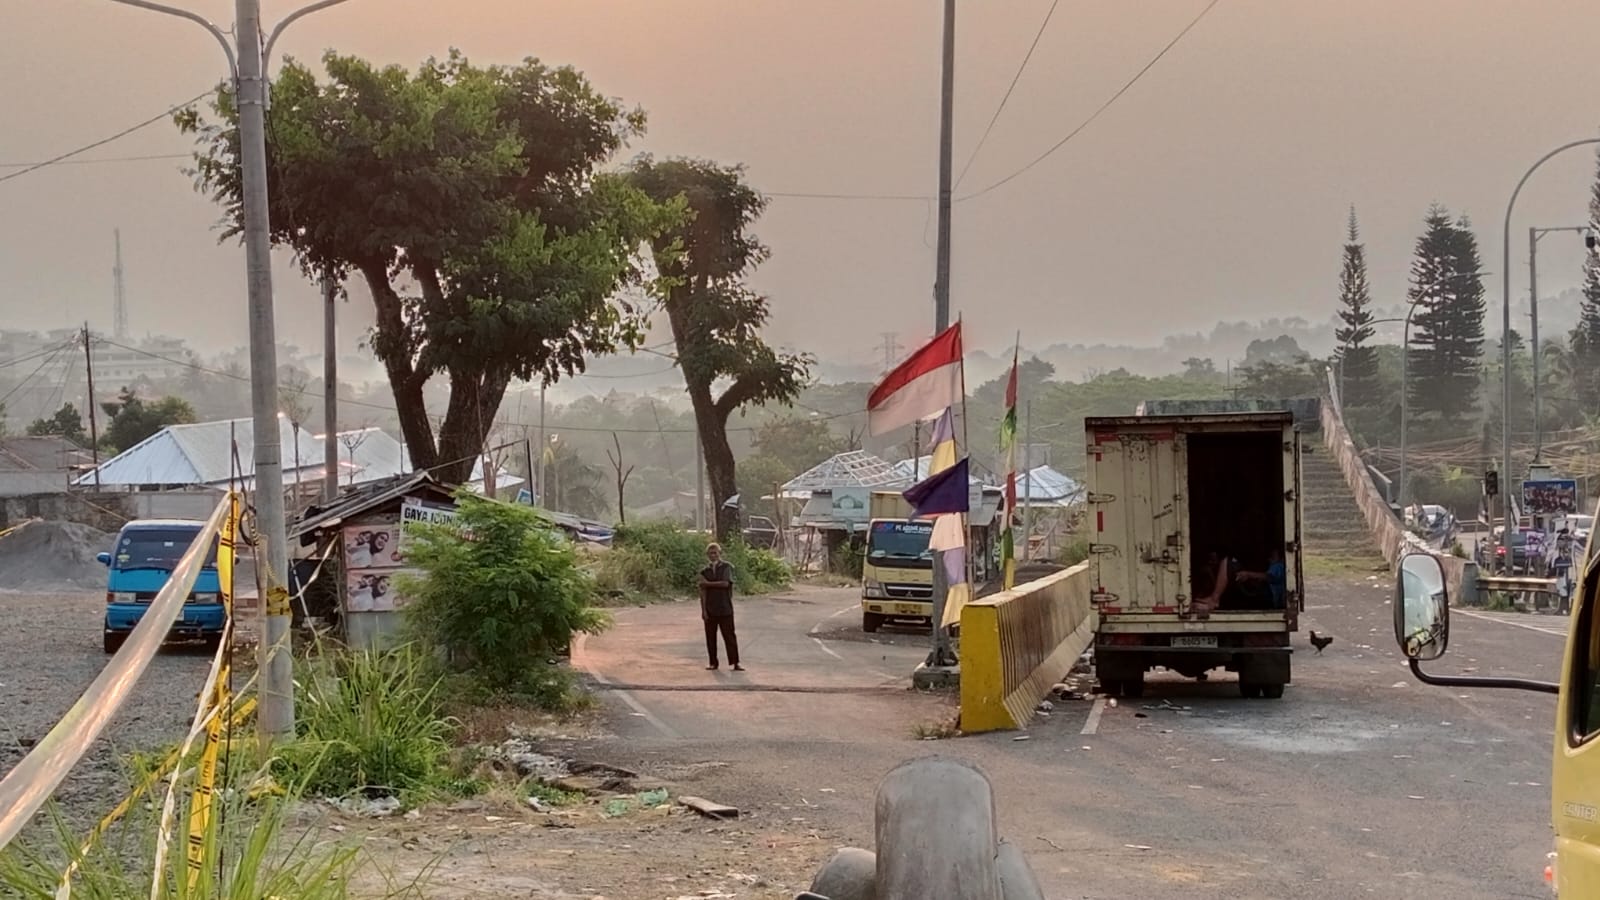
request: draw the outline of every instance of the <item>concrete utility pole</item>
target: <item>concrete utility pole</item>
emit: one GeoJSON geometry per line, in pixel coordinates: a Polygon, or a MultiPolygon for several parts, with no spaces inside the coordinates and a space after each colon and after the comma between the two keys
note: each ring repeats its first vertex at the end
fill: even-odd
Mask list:
{"type": "Polygon", "coordinates": [[[90,429],[92,461],[94,466],[95,484],[95,491],[99,493],[101,486],[100,459],[98,441],[99,435],[97,425],[97,403],[94,386],[92,355],[92,339],[88,324],[86,321],[82,330],[86,367],[87,394],[86,399],[90,429]]]}
{"type": "Polygon", "coordinates": [[[1032,522],[1031,515],[1031,474],[1033,467],[1031,457],[1032,446],[1031,437],[1032,433],[1031,418],[1031,396],[1025,403],[1023,468],[1024,466],[1022,510],[1023,538],[1021,560],[1027,561],[1032,522]]]}
{"type": "Polygon", "coordinates": [[[538,505],[546,509],[550,508],[546,495],[546,471],[545,462],[548,449],[546,438],[546,386],[541,382],[540,397],[540,408],[538,432],[538,439],[540,448],[538,462],[538,472],[536,486],[536,501],[538,505]]]}
{"type": "MultiPolygon", "coordinates": [[[[935,335],[945,331],[950,323],[951,219],[952,208],[953,114],[956,8],[955,0],[944,0],[940,136],[938,182],[938,214],[934,295],[935,305],[935,335]]],[[[943,565],[943,552],[934,553],[931,588],[933,605],[933,645],[927,664],[931,667],[954,666],[957,661],[952,651],[949,633],[942,624],[949,590],[949,581],[943,565]]]]}
{"type": "Polygon", "coordinates": [[[1544,154],[1525,172],[1517,184],[1507,204],[1503,228],[1502,265],[1502,450],[1501,489],[1504,513],[1501,540],[1502,552],[1509,565],[1510,558],[1510,534],[1514,524],[1512,520],[1512,491],[1519,487],[1521,479],[1514,478],[1511,463],[1511,448],[1509,424],[1511,359],[1509,338],[1511,330],[1510,299],[1511,295],[1510,274],[1511,219],[1516,201],[1523,187],[1533,174],[1549,159],[1567,150],[1580,146],[1600,144],[1600,137],[1569,142],[1544,154]]]}
{"type": "Polygon", "coordinates": [[[265,134],[268,93],[265,67],[273,45],[287,25],[312,12],[337,5],[347,0],[319,0],[292,13],[274,27],[263,44],[260,0],[235,0],[234,44],[225,31],[195,12],[146,0],[111,0],[123,4],[184,18],[202,26],[219,42],[228,60],[237,103],[242,191],[242,227],[245,249],[254,438],[255,498],[258,570],[264,575],[263,622],[259,666],[262,677],[259,701],[260,736],[263,746],[294,734],[294,702],[289,633],[291,612],[286,582],[288,566],[280,432],[277,415],[277,368],[271,270],[271,250],[265,134]]]}
{"type": "Polygon", "coordinates": [[[330,276],[325,276],[322,283],[324,299],[324,369],[325,390],[324,485],[324,502],[331,502],[337,498],[339,492],[338,477],[337,349],[336,308],[338,293],[338,283],[330,276]]]}

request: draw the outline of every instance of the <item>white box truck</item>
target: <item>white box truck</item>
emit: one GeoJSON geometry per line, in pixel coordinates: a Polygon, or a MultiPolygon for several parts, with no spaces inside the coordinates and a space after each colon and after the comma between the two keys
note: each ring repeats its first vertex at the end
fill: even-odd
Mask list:
{"type": "Polygon", "coordinates": [[[1304,607],[1301,545],[1300,440],[1291,412],[1146,416],[1086,418],[1091,600],[1099,615],[1094,648],[1096,672],[1106,694],[1141,697],[1146,673],[1157,666],[1203,681],[1214,668],[1237,672],[1243,696],[1279,698],[1290,679],[1290,636],[1304,607]]]}

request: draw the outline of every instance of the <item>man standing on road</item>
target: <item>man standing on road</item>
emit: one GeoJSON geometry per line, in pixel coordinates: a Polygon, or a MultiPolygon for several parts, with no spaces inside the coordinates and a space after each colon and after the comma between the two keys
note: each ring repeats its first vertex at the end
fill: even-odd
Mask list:
{"type": "Polygon", "coordinates": [[[715,671],[719,668],[717,635],[720,630],[732,669],[736,671],[744,671],[740,661],[735,628],[733,598],[733,570],[731,564],[722,559],[722,549],[718,543],[710,543],[707,548],[708,565],[701,571],[699,583],[703,618],[709,663],[708,670],[715,671]]]}

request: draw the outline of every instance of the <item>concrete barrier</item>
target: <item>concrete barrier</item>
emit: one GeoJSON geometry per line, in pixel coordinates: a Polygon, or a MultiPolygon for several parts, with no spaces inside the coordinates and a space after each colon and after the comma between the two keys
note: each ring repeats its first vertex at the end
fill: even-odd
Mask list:
{"type": "Polygon", "coordinates": [[[1085,563],[968,604],[962,611],[960,653],[961,675],[961,730],[970,733],[1025,727],[1032,719],[1038,702],[1069,672],[1075,660],[1091,645],[1097,618],[1090,604],[1089,564],[1085,563]]]}
{"type": "MultiPolygon", "coordinates": [[[[1342,472],[1366,521],[1378,549],[1392,570],[1398,568],[1400,558],[1411,552],[1425,552],[1439,559],[1444,569],[1449,596],[1459,602],[1476,595],[1476,579],[1477,567],[1475,563],[1432,548],[1419,536],[1406,529],[1374,482],[1369,470],[1347,429],[1335,402],[1326,402],[1321,405],[1321,423],[1325,445],[1342,472]]],[[[1330,397],[1337,396],[1333,377],[1330,371],[1330,397]]]]}

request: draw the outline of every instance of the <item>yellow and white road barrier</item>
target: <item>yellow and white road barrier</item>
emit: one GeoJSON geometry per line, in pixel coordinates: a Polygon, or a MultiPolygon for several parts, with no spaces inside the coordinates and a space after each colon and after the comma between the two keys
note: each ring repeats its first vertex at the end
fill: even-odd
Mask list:
{"type": "Polygon", "coordinates": [[[1089,596],[1089,566],[1085,563],[968,604],[962,611],[960,653],[961,679],[960,729],[969,733],[1020,728],[1030,723],[1038,703],[1065,674],[1093,640],[1096,623],[1089,596]]]}

